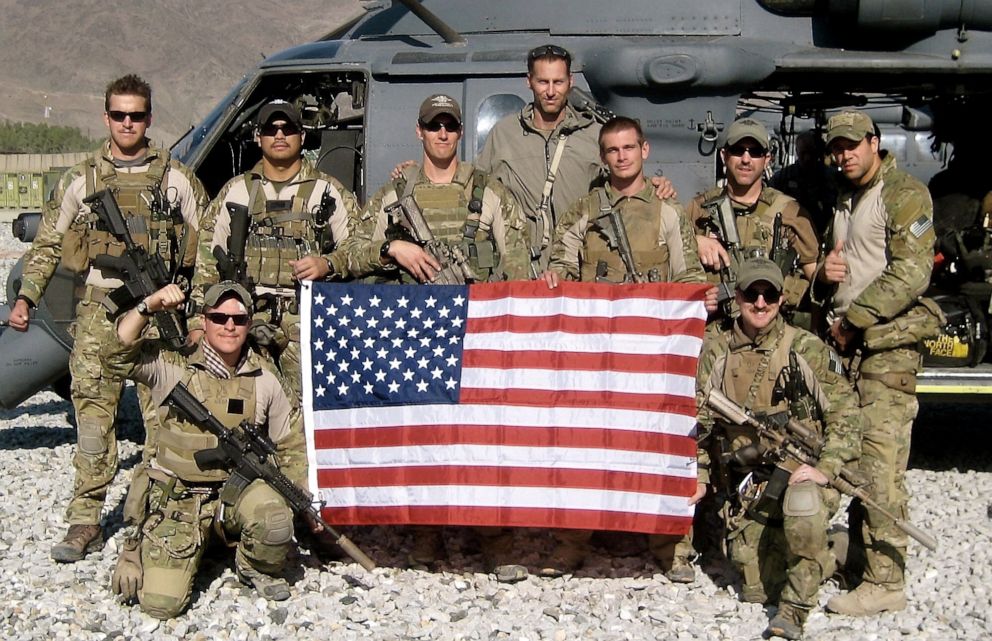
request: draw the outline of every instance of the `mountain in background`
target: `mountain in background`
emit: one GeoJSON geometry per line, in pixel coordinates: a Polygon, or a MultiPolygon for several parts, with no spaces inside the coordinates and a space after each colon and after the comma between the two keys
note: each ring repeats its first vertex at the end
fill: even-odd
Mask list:
{"type": "Polygon", "coordinates": [[[213,108],[239,78],[265,56],[291,46],[319,39],[362,9],[359,0],[304,0],[280,3],[245,0],[229,2],[178,0],[119,0],[111,3],[95,0],[56,1],[52,0],[0,0],[0,120],[43,123],[59,126],[75,126],[92,138],[103,138],[103,94],[108,81],[128,73],[137,73],[152,85],[154,119],[149,134],[156,143],[169,145],[213,108]]]}

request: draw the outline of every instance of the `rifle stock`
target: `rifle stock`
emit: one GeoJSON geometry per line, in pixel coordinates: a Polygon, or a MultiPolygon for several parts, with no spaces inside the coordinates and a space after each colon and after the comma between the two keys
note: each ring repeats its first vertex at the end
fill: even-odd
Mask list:
{"type": "MultiPolygon", "coordinates": [[[[717,389],[712,389],[705,402],[725,419],[737,425],[747,425],[754,428],[760,436],[766,439],[773,445],[772,449],[783,459],[790,459],[797,463],[815,466],[817,459],[810,451],[822,449],[822,440],[818,438],[812,430],[794,419],[789,419],[783,433],[767,422],[756,418],[717,389]]],[[[844,466],[838,476],[829,482],[830,486],[847,495],[858,498],[865,504],[877,510],[887,518],[892,520],[898,528],[932,551],[936,551],[937,543],[935,538],[906,520],[900,518],[880,505],[862,488],[857,486],[858,475],[844,466]]]]}
{"type": "Polygon", "coordinates": [[[366,570],[371,571],[376,567],[375,563],[344,535],[338,532],[322,518],[318,509],[314,507],[310,493],[293,483],[269,458],[275,451],[272,445],[253,426],[247,425],[239,432],[227,428],[180,382],[169,394],[167,401],[194,423],[216,436],[219,443],[218,448],[195,454],[197,463],[209,464],[222,461],[230,463],[238,473],[250,480],[261,479],[284,498],[295,513],[304,514],[323,526],[335,539],[335,543],[366,570]]]}

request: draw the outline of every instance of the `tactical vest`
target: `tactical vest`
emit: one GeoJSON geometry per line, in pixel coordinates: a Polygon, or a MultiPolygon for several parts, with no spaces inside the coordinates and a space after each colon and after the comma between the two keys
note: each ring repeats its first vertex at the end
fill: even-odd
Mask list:
{"type": "MultiPolygon", "coordinates": [[[[627,233],[637,271],[653,282],[665,282],[670,280],[670,254],[667,245],[657,243],[661,232],[661,210],[663,203],[659,201],[656,209],[646,214],[629,210],[622,213],[619,218],[627,233]]],[[[600,208],[598,217],[592,221],[584,239],[583,248],[583,260],[580,270],[580,280],[586,282],[596,281],[598,277],[614,282],[624,282],[627,272],[619,248],[610,246],[607,235],[603,230],[611,231],[610,213],[613,207],[609,201],[606,189],[598,189],[600,197],[600,208]],[[602,274],[601,263],[606,265],[606,273],[602,274]]]]}
{"type": "MultiPolygon", "coordinates": [[[[133,241],[151,254],[156,252],[165,262],[167,269],[172,269],[176,260],[184,260],[177,256],[185,231],[184,221],[180,207],[167,201],[169,160],[167,155],[159,155],[151,160],[146,171],[138,173],[118,172],[112,163],[102,157],[90,159],[85,170],[86,197],[104,189],[110,190],[126,219],[133,241]]],[[[63,263],[72,270],[83,271],[100,255],[121,256],[125,250],[125,244],[117,239],[108,231],[98,228],[96,215],[91,212],[79,220],[84,226],[83,245],[77,245],[70,240],[65,243],[66,250],[63,255],[63,263]]]]}
{"type": "Polygon", "coordinates": [[[302,183],[293,197],[287,200],[268,200],[264,198],[261,181],[252,174],[246,174],[245,181],[249,196],[248,206],[251,219],[245,254],[248,276],[255,285],[292,288],[295,284],[289,261],[295,261],[305,256],[322,253],[317,238],[315,213],[309,209],[308,204],[318,180],[308,180],[302,183]]]}
{"type": "MultiPolygon", "coordinates": [[[[198,452],[218,447],[218,440],[216,436],[179,416],[170,405],[166,415],[162,420],[158,436],[157,462],[187,483],[201,483],[223,481],[230,475],[227,468],[203,470],[195,463],[194,455],[198,452]]],[[[183,381],[193,395],[227,428],[234,429],[244,420],[255,422],[256,398],[255,376],[235,376],[230,379],[219,379],[190,367],[183,381]]]]}
{"type": "MultiPolygon", "coordinates": [[[[443,184],[421,183],[417,184],[402,177],[395,180],[393,185],[399,199],[413,194],[435,238],[451,245],[460,245],[474,273],[483,281],[503,280],[503,274],[497,274],[497,268],[502,260],[491,231],[480,228],[487,178],[486,173],[476,170],[463,190],[455,183],[443,184]]],[[[389,226],[393,225],[395,221],[389,221],[389,226]]]]}

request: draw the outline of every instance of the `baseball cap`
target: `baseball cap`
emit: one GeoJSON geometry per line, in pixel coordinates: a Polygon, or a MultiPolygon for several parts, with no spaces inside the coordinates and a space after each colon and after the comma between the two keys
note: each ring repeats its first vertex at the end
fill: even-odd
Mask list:
{"type": "Polygon", "coordinates": [[[743,291],[759,281],[766,281],[781,292],[784,285],[784,279],[780,267],[774,262],[766,258],[753,258],[745,261],[741,266],[739,270],[737,288],[743,291]]]}
{"type": "Polygon", "coordinates": [[[824,141],[829,145],[835,138],[844,138],[856,142],[860,142],[869,134],[873,134],[876,129],[872,120],[865,112],[851,110],[836,114],[829,119],[824,141]]]}
{"type": "Polygon", "coordinates": [[[460,107],[455,99],[445,94],[435,94],[424,100],[420,107],[419,114],[419,119],[420,123],[425,124],[429,123],[440,115],[445,114],[449,115],[461,123],[462,117],[460,107]]]}
{"type": "Polygon", "coordinates": [[[725,146],[731,146],[746,138],[751,138],[758,142],[766,150],[769,146],[769,137],[764,124],[751,118],[741,118],[734,121],[726,131],[725,142],[725,146]]]}
{"type": "Polygon", "coordinates": [[[203,304],[204,310],[216,307],[219,301],[229,294],[234,294],[240,301],[245,308],[246,313],[252,306],[252,298],[250,294],[244,287],[237,283],[232,281],[222,281],[213,285],[206,291],[203,304]]]}
{"type": "Polygon", "coordinates": [[[298,127],[302,127],[302,118],[297,108],[292,104],[284,100],[278,99],[270,102],[263,106],[259,111],[256,123],[258,125],[263,125],[269,123],[276,116],[281,116],[286,120],[294,124],[298,127]]]}

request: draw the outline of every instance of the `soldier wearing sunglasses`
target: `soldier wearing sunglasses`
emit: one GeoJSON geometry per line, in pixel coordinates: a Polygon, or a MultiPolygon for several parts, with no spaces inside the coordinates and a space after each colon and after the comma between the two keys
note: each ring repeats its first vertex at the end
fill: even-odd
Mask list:
{"type": "MultiPolygon", "coordinates": [[[[337,179],[318,170],[302,153],[305,136],[300,113],[294,105],[281,99],[263,105],[258,114],[255,136],[263,157],[251,170],[230,180],[221,190],[204,214],[198,252],[198,268],[193,280],[193,299],[198,300],[209,286],[220,280],[214,248],[244,256],[246,283],[255,298],[256,308],[251,335],[258,345],[267,349],[298,396],[301,390],[299,329],[300,322],[296,285],[299,281],[339,278],[349,270],[334,250],[349,235],[349,223],[358,213],[357,199],[337,179]],[[244,247],[231,248],[232,208],[247,208],[249,231],[244,247]]],[[[198,318],[190,322],[191,333],[203,330],[198,318]]]]}
{"type": "MultiPolygon", "coordinates": [[[[105,92],[104,120],[109,138],[93,156],[65,172],[45,207],[39,231],[25,259],[20,289],[10,317],[11,329],[27,331],[31,309],[37,306],[60,264],[80,275],[73,334],[75,338],[69,364],[72,380],[71,393],[77,424],[77,448],[73,459],[76,475],[66,517],[70,527],[63,540],[51,548],[52,559],[61,562],[76,562],[105,544],[100,521],[107,490],[119,466],[114,422],[124,380],[104,369],[99,355],[115,332],[103,302],[108,294],[122,285],[121,275],[94,265],[98,256],[121,256],[124,244],[96,225],[96,216],[82,200],[101,190],[110,190],[129,222],[132,238],[148,252],[160,254],[170,272],[179,268],[192,270],[198,222],[208,199],[202,185],[190,170],[169,156],[168,150],[153,146],[145,135],[152,122],[151,87],[137,75],[127,75],[111,82],[105,92]]],[[[145,459],[153,453],[157,418],[145,387],[137,387],[146,425],[145,459]]]]}
{"type": "Polygon", "coordinates": [[[751,257],[771,257],[779,264],[785,277],[785,310],[791,312],[801,301],[815,270],[818,253],[818,241],[810,216],[795,199],[765,184],[765,171],[770,159],[770,143],[767,131],[763,124],[751,118],[740,118],[728,127],[720,154],[726,173],[726,184],[717,186],[695,197],[688,207],[688,213],[697,230],[697,238],[700,260],[709,273],[711,282],[716,283],[733,278],[743,261],[751,257]]]}
{"type": "Polygon", "coordinates": [[[741,599],[747,602],[779,605],[765,635],[800,639],[807,615],[816,604],[819,584],[832,575],[837,566],[827,542],[827,526],[839,506],[840,494],[827,485],[843,466],[860,455],[860,418],[855,394],[842,374],[838,356],[813,334],[787,324],[780,315],[785,282],[779,266],[764,257],[743,262],[735,294],[740,313],[727,329],[707,334],[698,365],[697,395],[700,447],[698,451],[699,481],[712,487],[724,500],[728,554],[742,575],[741,599]],[[801,465],[790,473],[763,456],[767,448],[753,428],[728,424],[716,419],[704,401],[714,388],[752,413],[780,420],[794,418],[815,430],[825,443],[815,466],[801,465]]]}
{"type": "MultiPolygon", "coordinates": [[[[126,537],[112,580],[112,589],[126,600],[138,600],[142,611],[162,620],[178,616],[189,604],[197,570],[213,533],[236,548],[235,567],[239,579],[268,600],[281,601],[290,597],[289,585],[281,575],[294,536],[293,513],[284,499],[261,479],[249,482],[222,466],[200,466],[195,454],[218,446],[216,437],[188,420],[168,404],[159,409],[162,420],[158,449],[150,464],[135,470],[125,507],[126,537]]],[[[252,301],[251,294],[238,284],[226,280],[210,287],[203,297],[202,336],[192,353],[164,352],[142,338],[151,314],[179,307],[186,297],[178,287],[170,284],[151,295],[121,318],[104,360],[110,370],[148,385],[159,403],[181,382],[230,430],[247,421],[261,428],[274,446],[275,459],[282,472],[301,487],[306,487],[307,463],[301,413],[295,395],[271,363],[247,347],[252,301]]]]}

